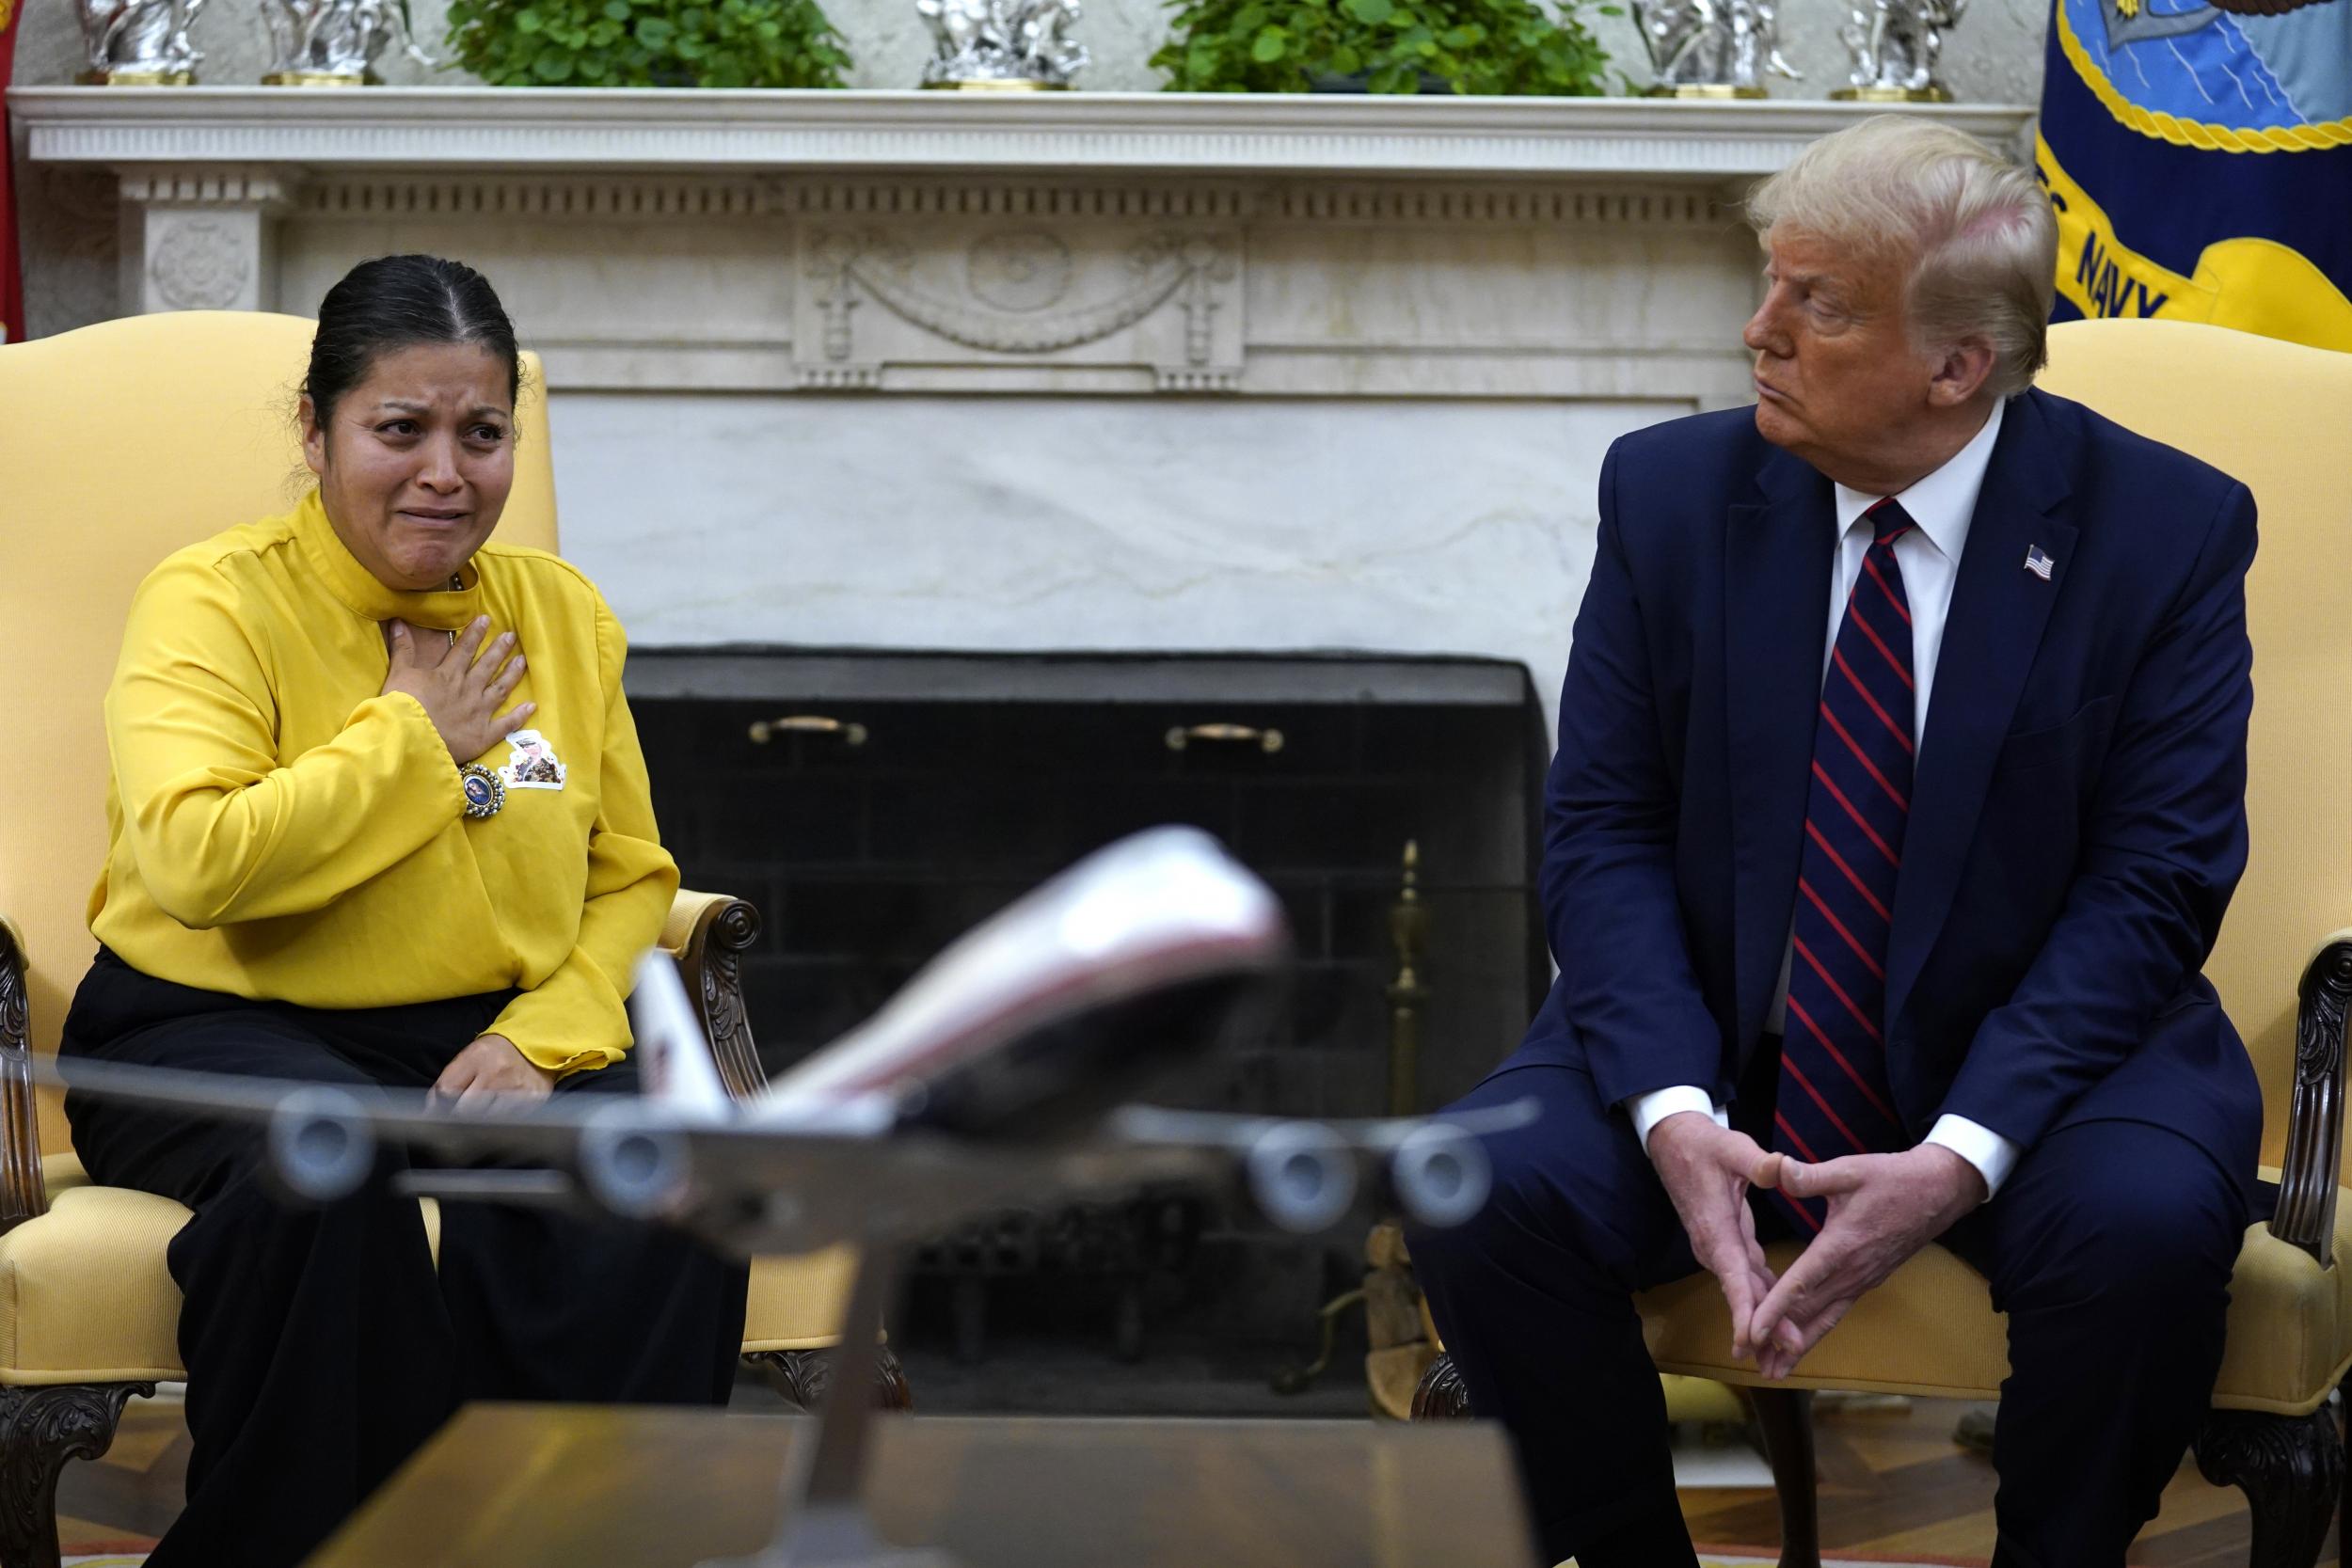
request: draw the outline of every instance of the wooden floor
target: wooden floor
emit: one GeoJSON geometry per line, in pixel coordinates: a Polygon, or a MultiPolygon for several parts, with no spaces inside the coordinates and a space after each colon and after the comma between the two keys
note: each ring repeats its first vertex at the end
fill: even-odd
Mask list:
{"type": "MultiPolygon", "coordinates": [[[[1952,1427],[1965,1405],[1923,1401],[1899,1411],[1840,1411],[1825,1414],[1818,1425],[1821,1524],[1826,1550],[1872,1554],[1985,1558],[1991,1552],[1994,1478],[1989,1463],[1951,1443],[1952,1427]]],[[[176,1402],[134,1401],[114,1447],[102,1462],[70,1465],[60,1488],[61,1534],[69,1545],[161,1534],[175,1513],[184,1476],[187,1439],[176,1402]]],[[[2131,1563],[2178,1568],[2246,1568],[2249,1528],[2242,1497],[2209,1486],[2186,1465],[2166,1494],[2162,1513],[2132,1550],[2131,1563]]],[[[1776,1509],[1769,1490],[1715,1489],[1684,1493],[1685,1511],[1697,1540],[1723,1544],[1769,1544],[1776,1540],[1776,1509]]],[[[2332,1536],[2321,1562],[2339,1562],[2332,1536]]]]}
{"type": "MultiPolygon", "coordinates": [[[[1955,1446],[1950,1435],[1959,1418],[1970,1405],[1954,1402],[1915,1401],[1905,1410],[1828,1412],[1816,1423],[1823,1551],[1986,1560],[1992,1552],[1994,1478],[1989,1460],[1955,1446]]],[[[2212,1487],[2186,1462],[2164,1495],[2161,1512],[2131,1550],[2128,1562],[2174,1568],[2247,1568],[2250,1528],[2242,1493],[2212,1487]]],[[[1770,1490],[1685,1491],[1683,1507],[1695,1539],[1721,1544],[1776,1542],[1777,1508],[1770,1490]]],[[[2338,1564],[2338,1548],[2332,1533],[2319,1560],[2338,1564]]]]}

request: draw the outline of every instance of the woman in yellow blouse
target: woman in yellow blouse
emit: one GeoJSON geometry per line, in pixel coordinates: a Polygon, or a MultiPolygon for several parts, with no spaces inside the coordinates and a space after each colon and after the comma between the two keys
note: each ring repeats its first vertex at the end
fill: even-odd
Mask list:
{"type": "MultiPolygon", "coordinates": [[[[489,543],[512,483],[518,357],[511,325],[485,279],[455,262],[408,255],[362,263],[326,296],[301,402],[305,455],[319,483],[291,514],[230,531],[168,557],[137,591],[105,708],[112,763],[109,860],[89,906],[100,952],[63,1027],[67,1055],[271,1077],[428,1087],[461,1110],[574,1091],[633,1090],[626,1000],[631,963],[658,936],[678,879],[658,838],[644,764],[622,689],[624,635],[593,584],[556,556],[489,543]]],[[[437,1270],[417,1204],[378,1184],[324,1210],[280,1209],[266,1193],[250,1132],[69,1095],[75,1144],[96,1180],[168,1195],[196,1212],[171,1246],[193,1440],[186,1508],[151,1563],[263,1568],[298,1561],[465,1399],[723,1402],[741,1338],[742,1273],[669,1232],[484,1204],[444,1205],[437,1270]]]]}

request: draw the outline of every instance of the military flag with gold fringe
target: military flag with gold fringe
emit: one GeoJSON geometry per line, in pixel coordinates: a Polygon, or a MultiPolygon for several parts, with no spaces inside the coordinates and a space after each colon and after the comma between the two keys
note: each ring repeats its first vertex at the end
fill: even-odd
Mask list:
{"type": "Polygon", "coordinates": [[[2060,226],[2057,318],[2127,316],[2195,320],[2339,350],[2352,350],[2352,0],[2054,0],[2036,161],[2060,226]]]}

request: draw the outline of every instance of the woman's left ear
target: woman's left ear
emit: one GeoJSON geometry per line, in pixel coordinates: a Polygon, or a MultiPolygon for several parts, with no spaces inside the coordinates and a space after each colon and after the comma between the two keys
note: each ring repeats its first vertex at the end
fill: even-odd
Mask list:
{"type": "Polygon", "coordinates": [[[326,434],[319,424],[313,401],[307,393],[299,398],[298,410],[302,446],[306,463],[314,475],[323,474],[326,463],[326,434]]]}

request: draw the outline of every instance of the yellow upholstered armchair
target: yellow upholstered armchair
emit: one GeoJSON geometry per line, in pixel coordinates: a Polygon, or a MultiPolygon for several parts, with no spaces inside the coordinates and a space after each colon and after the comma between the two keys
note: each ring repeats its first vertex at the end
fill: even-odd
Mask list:
{"type": "MultiPolygon", "coordinates": [[[[2352,1366],[2352,1270],[2335,1256],[2348,1244],[2341,1201],[2347,1002],[2352,993],[2352,736],[2346,719],[2352,660],[2352,356],[2198,325],[2118,320],[2055,327],[2043,387],[2223,468],[2250,486],[2260,510],[2260,546],[2248,585],[2256,696],[2249,747],[2250,863],[2206,971],[2254,1057],[2265,1099],[2265,1176],[2282,1187],[2275,1218],[2249,1228],[2232,1288],[2227,1351],[2195,1454],[2209,1480],[2244,1488],[2253,1507],[2253,1568],[2312,1568],[2344,1484],[2344,1446],[2327,1401],[2352,1366]]],[[[1729,1356],[1729,1323],[1719,1293],[1703,1275],[1647,1294],[1638,1304],[1660,1369],[1750,1388],[1772,1454],[1783,1515],[1783,1568],[1819,1568],[1807,1390],[1836,1387],[1992,1401],[2008,1372],[2004,1320],[1992,1311],[1984,1281],[1953,1255],[1931,1246],[1862,1301],[1788,1381],[1769,1386],[1729,1356]]],[[[1438,1360],[1417,1390],[1417,1417],[1470,1415],[1451,1361],[1438,1360]]],[[[1782,1246],[1772,1261],[1785,1269],[1795,1249],[1782,1246]]]]}
{"type": "MultiPolygon", "coordinates": [[[[302,319],[260,313],[194,312],[133,318],[0,350],[0,705],[8,763],[0,807],[0,1568],[55,1568],[54,1487],[64,1459],[103,1454],[129,1395],[181,1377],[176,1333],[180,1296],[165,1267],[165,1248],[187,1212],[166,1198],[90,1184],[75,1158],[54,1098],[30,1087],[26,1053],[53,1050],[69,998],[94,952],[84,904],[103,857],[107,753],[100,711],[132,592],[149,569],[175,547],[291,506],[307,482],[291,421],[313,325],[302,319]]],[[[854,1259],[837,1251],[755,1262],[743,1347],[788,1395],[807,1403],[821,1390],[854,1259]]],[[[742,1005],[738,963],[760,927],[752,906],[723,895],[680,892],[661,942],[676,958],[717,1048],[729,1089],[745,1096],[764,1081],[742,1005]]],[[[516,480],[497,536],[552,549],[556,536],[547,416],[535,362],[526,365],[516,480]]],[[[882,1402],[907,1404],[905,1386],[886,1357],[882,1402]]]]}

